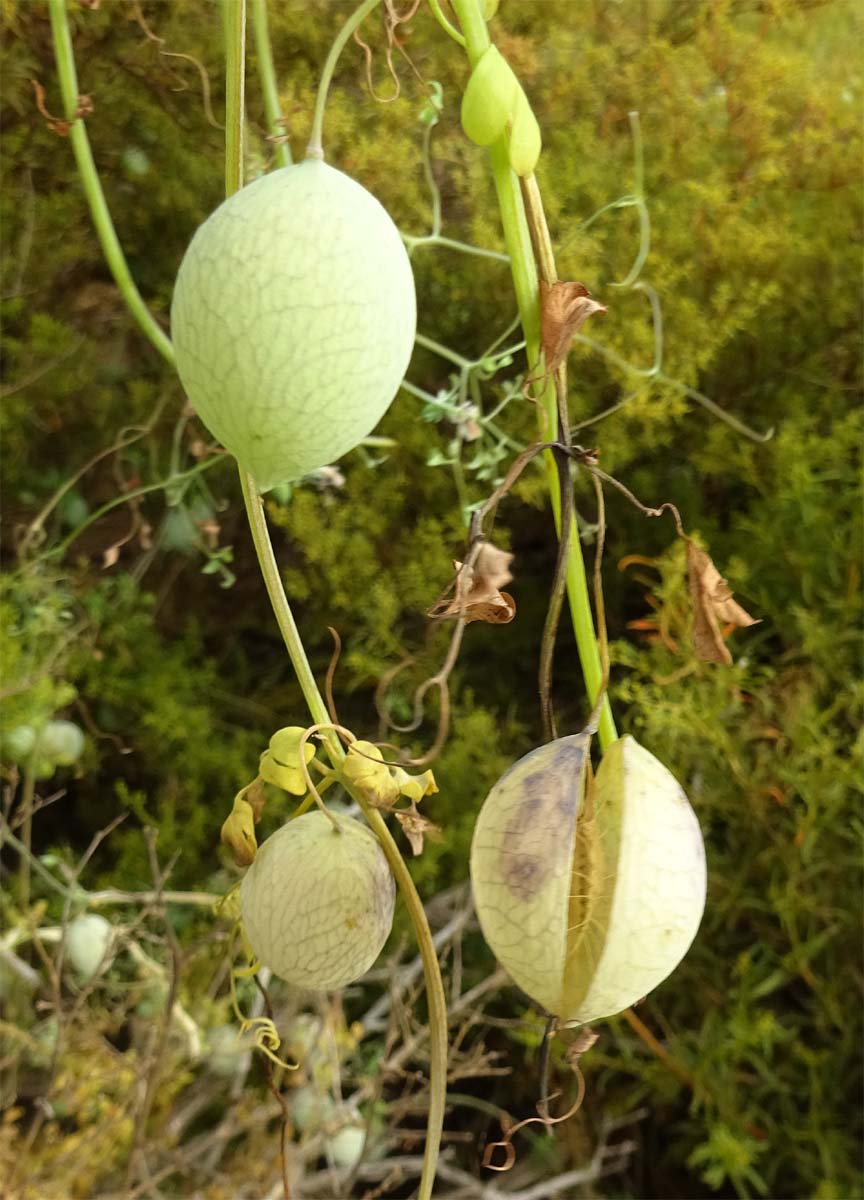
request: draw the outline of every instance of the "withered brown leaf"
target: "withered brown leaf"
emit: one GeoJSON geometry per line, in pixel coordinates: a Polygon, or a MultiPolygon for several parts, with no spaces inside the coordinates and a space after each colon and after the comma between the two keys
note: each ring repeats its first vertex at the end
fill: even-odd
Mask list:
{"type": "Polygon", "coordinates": [[[737,627],[746,627],[760,622],[749,614],[734,600],[731,588],[719,572],[708,554],[688,539],[687,548],[689,587],[694,611],[693,622],[693,642],[697,657],[702,661],[711,661],[731,664],[733,660],[723,638],[720,622],[737,627]]]}
{"type": "Polygon", "coordinates": [[[514,557],[512,553],[504,551],[488,542],[484,542],[481,546],[474,565],[474,578],[476,583],[482,579],[489,587],[496,589],[511,581],[513,577],[509,569],[514,557]]]}
{"type": "Polygon", "coordinates": [[[550,284],[540,281],[541,310],[541,332],[546,372],[551,375],[566,358],[574,336],[592,314],[607,312],[607,307],[592,299],[584,284],[573,281],[566,282],[560,281],[550,284]]]}
{"type": "Polygon", "coordinates": [[[516,606],[512,595],[499,589],[513,578],[509,568],[514,556],[488,543],[483,543],[472,567],[467,567],[459,561],[453,561],[456,578],[444,594],[427,613],[432,617],[459,617],[463,612],[466,624],[476,621],[499,624],[509,623],[515,616],[516,606]]]}
{"type": "Polygon", "coordinates": [[[397,818],[410,845],[414,856],[419,856],[423,851],[424,836],[429,836],[434,840],[438,840],[435,836],[439,831],[435,825],[417,811],[416,807],[412,804],[410,808],[402,810],[394,810],[393,815],[397,818]]]}

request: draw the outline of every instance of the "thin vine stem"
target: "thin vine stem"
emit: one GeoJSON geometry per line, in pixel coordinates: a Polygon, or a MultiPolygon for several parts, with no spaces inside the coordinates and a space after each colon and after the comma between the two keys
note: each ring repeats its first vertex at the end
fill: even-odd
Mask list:
{"type": "MultiPolygon", "coordinates": [[[[506,139],[502,137],[490,147],[490,159],[513,281],[525,339],[530,372],[538,368],[541,354],[538,276],[527,215],[518,180],[510,166],[506,139]]],[[[587,578],[576,525],[570,531],[566,578],[569,606],[585,683],[592,705],[600,693],[603,675],[592,615],[587,578]]],[[[451,0],[465,38],[468,59],[472,69],[491,43],[479,0],[451,0]]],[[[543,440],[549,442],[556,440],[558,409],[554,380],[549,379],[539,399],[543,440]]],[[[558,472],[553,455],[545,454],[547,480],[556,528],[561,537],[561,500],[558,472]]],[[[604,700],[598,735],[604,751],[618,737],[608,700],[604,700]]]]}
{"type": "Polygon", "coordinates": [[[282,122],[282,115],[269,31],[267,0],[251,0],[252,23],[253,27],[259,78],[266,119],[274,146],[276,160],[280,168],[292,165],[292,155],[282,122]]]}
{"type": "Polygon", "coordinates": [[[440,0],[429,0],[429,6],[435,18],[448,35],[462,47],[465,48],[466,44],[466,39],[453,25],[446,16],[441,7],[440,0]]]}
{"type": "Polygon", "coordinates": [[[169,338],[157,323],[140,294],[129,270],[113,224],[93,157],[84,121],[78,116],[79,96],[77,75],[65,0],[48,0],[53,41],[64,114],[70,125],[69,136],[82,185],[106,262],[128,308],[142,331],[166,360],[174,366],[174,352],[169,338]]]}
{"type": "Polygon", "coordinates": [[[306,151],[306,158],[324,159],[322,136],[325,110],[330,86],[338,59],[346,43],[368,14],[379,4],[381,0],[363,0],[342,27],[333,43],[324,65],[320,78],[309,141],[306,151]]]}
{"type": "Polygon", "coordinates": [[[225,131],[225,188],[226,198],[243,187],[244,167],[245,112],[246,0],[223,0],[223,8],[225,43],[226,114],[225,131]]]}

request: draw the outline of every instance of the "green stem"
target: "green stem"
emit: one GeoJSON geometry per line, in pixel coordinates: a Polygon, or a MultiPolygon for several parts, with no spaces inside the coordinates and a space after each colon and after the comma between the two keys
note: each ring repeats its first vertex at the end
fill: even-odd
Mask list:
{"type": "Polygon", "coordinates": [[[306,158],[324,159],[322,139],[324,115],[329,89],[338,59],[347,41],[380,0],[364,0],[344,24],[333,43],[324,65],[319,83],[309,142],[306,151],[306,158]]]}
{"type": "MultiPolygon", "coordinates": [[[[262,499],[251,476],[241,469],[240,478],[247,516],[261,571],[275,617],[302,692],[314,724],[325,724],[331,720],[311,669],[300,635],[284,590],[265,517],[262,499]]],[[[334,734],[327,733],[328,753],[336,766],[343,758],[340,745],[334,734]]]]}
{"type": "MultiPolygon", "coordinates": [[[[490,160],[513,282],[525,338],[529,373],[533,374],[539,365],[541,354],[541,339],[538,274],[528,221],[518,179],[510,167],[506,134],[490,147],[490,160]]],[[[602,685],[603,675],[592,615],[587,578],[575,519],[571,529],[567,565],[567,595],[586,688],[593,705],[602,685]]],[[[491,43],[479,0],[451,0],[465,38],[468,59],[472,69],[491,43]]],[[[549,378],[541,398],[541,438],[554,441],[557,434],[557,404],[554,381],[549,378]]],[[[546,452],[544,459],[556,530],[561,533],[561,505],[559,479],[553,456],[546,452]]],[[[608,700],[603,705],[598,733],[603,750],[618,738],[608,700]]]]}
{"type": "Polygon", "coordinates": [[[269,31],[267,4],[267,0],[252,0],[252,17],[260,84],[266,119],[274,145],[277,162],[280,167],[292,166],[291,150],[285,136],[269,31]]]}
{"type": "Polygon", "coordinates": [[[462,34],[457,30],[447,18],[442,9],[440,4],[440,0],[429,0],[430,9],[438,22],[449,36],[464,48],[466,44],[466,41],[462,34]]]}
{"type": "Polygon", "coordinates": [[[440,357],[467,371],[477,365],[457,352],[418,332],[414,335],[416,344],[433,352],[440,357]]]}
{"type": "Polygon", "coordinates": [[[438,235],[429,235],[415,236],[402,233],[401,237],[410,253],[415,249],[430,246],[449,248],[467,254],[503,262],[508,262],[508,256],[502,252],[485,249],[447,237],[438,235]]]}
{"type": "MultiPolygon", "coordinates": [[[[430,1200],[434,1183],[445,1109],[447,1068],[447,1012],[440,969],[425,911],[403,858],[384,819],[361,792],[351,790],[373,832],[379,840],[407,908],[423,962],[429,1007],[430,1035],[430,1105],[419,1200],[430,1200]]],[[[283,639],[314,724],[330,724],[330,716],[316,682],[286,596],[267,527],[262,500],[251,475],[240,468],[240,479],[250,530],[267,592],[283,639]]],[[[243,56],[246,0],[226,0],[226,191],[229,195],[242,185],[243,101],[243,56]]],[[[344,758],[344,750],[332,730],[325,735],[328,755],[336,768],[344,758]]],[[[359,21],[356,12],[341,33],[342,44],[359,21]]],[[[331,75],[335,58],[332,51],[329,61],[331,75]]],[[[372,4],[360,6],[368,11],[372,4]]]]}
{"type": "Polygon", "coordinates": [[[64,0],[49,0],[50,19],[64,114],[71,126],[69,135],[81,180],[104,256],[114,279],[129,309],[143,332],[167,361],[174,364],[174,352],[169,338],[157,323],[144,302],[132,278],[115,231],[92,154],[84,121],[77,115],[79,91],[72,43],[64,0]]]}
{"type": "Polygon", "coordinates": [[[223,0],[223,11],[226,53],[226,111],[225,134],[225,190],[227,198],[243,186],[245,118],[244,102],[245,96],[245,56],[246,0],[223,0]]]}

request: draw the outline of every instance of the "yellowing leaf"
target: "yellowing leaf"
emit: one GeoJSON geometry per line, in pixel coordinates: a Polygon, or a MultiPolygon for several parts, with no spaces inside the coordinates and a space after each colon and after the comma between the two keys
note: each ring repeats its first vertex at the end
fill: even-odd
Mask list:
{"type": "Polygon", "coordinates": [[[424,797],[439,791],[431,769],[424,772],[420,775],[412,775],[400,767],[393,767],[391,771],[391,776],[398,787],[401,794],[407,796],[413,803],[417,803],[424,797]]]}
{"type": "MultiPolygon", "coordinates": [[[[299,767],[299,745],[305,731],[302,727],[282,727],[274,733],[269,742],[269,749],[274,759],[283,766],[299,767]]],[[[304,757],[307,764],[315,756],[315,747],[307,741],[304,746],[304,757]]]]}
{"type": "MultiPolygon", "coordinates": [[[[265,781],[283,789],[293,795],[302,796],[307,790],[305,776],[301,765],[299,747],[305,730],[301,727],[289,726],[277,730],[270,739],[269,749],[262,754],[259,766],[259,774],[265,781]]],[[[315,757],[315,747],[307,742],[303,749],[304,762],[308,764],[315,757]]]]}
{"type": "Polygon", "coordinates": [[[280,763],[275,759],[270,751],[265,751],[261,756],[259,764],[259,774],[265,781],[274,785],[293,795],[302,796],[307,792],[306,780],[298,762],[298,766],[287,766],[280,763]]]}
{"type": "Polygon", "coordinates": [[[230,850],[237,866],[249,866],[254,861],[257,851],[257,842],[254,830],[254,813],[251,805],[245,799],[237,799],[231,812],[221,828],[221,840],[230,850]]]}
{"type": "Polygon", "coordinates": [[[386,807],[395,802],[399,794],[399,787],[390,772],[390,768],[383,762],[383,756],[378,747],[369,742],[360,740],[352,743],[342,767],[342,771],[346,778],[372,797],[376,803],[386,807]]]}

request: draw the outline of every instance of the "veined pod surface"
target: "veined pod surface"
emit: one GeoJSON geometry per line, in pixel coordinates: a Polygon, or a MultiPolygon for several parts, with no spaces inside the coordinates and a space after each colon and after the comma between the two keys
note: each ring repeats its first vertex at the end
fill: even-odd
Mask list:
{"type": "Polygon", "coordinates": [[[683,958],[697,931],[705,903],[706,875],[704,848],[698,822],[680,785],[664,766],[630,736],[619,739],[607,751],[593,780],[588,760],[589,738],[581,734],[552,741],[523,757],[493,787],[478,816],[471,849],[471,875],[476,908],[485,938],[516,984],[564,1024],[580,1024],[613,1015],[643,997],[667,977],[683,958]]]}
{"type": "Polygon", "coordinates": [[[375,197],[352,178],[322,162],[309,160],[265,175],[229,197],[197,231],[181,263],[172,303],[171,328],[180,379],[202,421],[265,491],[329,464],[357,445],[378,423],[398,390],[412,352],[416,327],[415,291],[410,262],[395,224],[375,197]]]}
{"type": "Polygon", "coordinates": [[[396,887],[381,846],[372,832],[355,820],[339,816],[337,832],[325,814],[315,810],[285,824],[263,843],[242,881],[240,895],[244,932],[254,955],[279,977],[297,986],[317,990],[339,989],[362,975],[378,957],[392,926],[396,887]]]}

